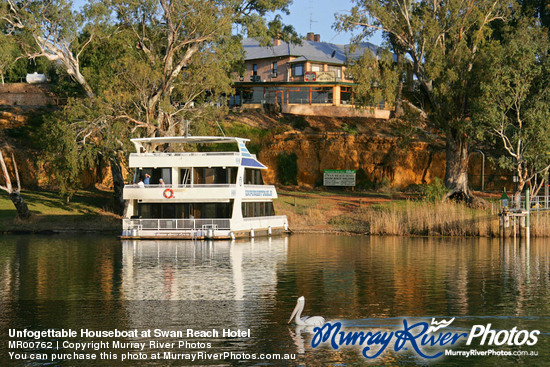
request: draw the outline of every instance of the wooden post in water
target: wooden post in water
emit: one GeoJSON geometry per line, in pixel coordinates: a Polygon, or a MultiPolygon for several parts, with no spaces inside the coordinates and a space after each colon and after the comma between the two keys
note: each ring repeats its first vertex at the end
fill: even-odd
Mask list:
{"type": "Polygon", "coordinates": [[[545,201],[545,209],[549,209],[549,204],[550,206],[549,199],[549,173],[550,172],[546,171],[544,181],[544,185],[545,191],[544,189],[545,201]]]}
{"type": "Polygon", "coordinates": [[[527,210],[526,217],[526,243],[529,244],[530,240],[530,189],[529,187],[526,191],[526,212],[527,210]]]}

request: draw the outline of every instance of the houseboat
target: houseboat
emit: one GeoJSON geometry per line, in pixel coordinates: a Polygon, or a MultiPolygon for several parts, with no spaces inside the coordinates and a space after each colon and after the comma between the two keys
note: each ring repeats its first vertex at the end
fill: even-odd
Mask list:
{"type": "Polygon", "coordinates": [[[268,168],[258,161],[255,155],[250,153],[245,145],[249,139],[233,137],[192,136],[131,139],[137,151],[129,156],[129,167],[135,169],[134,183],[124,187],[123,198],[129,202],[123,222],[122,239],[229,239],[277,234],[288,231],[288,222],[286,216],[275,216],[273,202],[277,197],[275,186],[263,184],[262,172],[268,168]],[[157,152],[154,148],[167,145],[178,152],[157,152]],[[225,146],[233,146],[233,151],[211,151],[225,146]],[[195,149],[177,149],[180,147],[196,145],[195,149]]]}

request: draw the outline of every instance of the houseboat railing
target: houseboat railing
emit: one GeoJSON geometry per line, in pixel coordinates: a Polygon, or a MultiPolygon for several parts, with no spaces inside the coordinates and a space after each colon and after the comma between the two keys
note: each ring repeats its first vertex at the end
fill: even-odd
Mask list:
{"type": "MultiPolygon", "coordinates": [[[[169,188],[235,188],[238,186],[235,184],[161,184],[148,184],[141,188],[136,184],[126,184],[124,188],[148,189],[157,188],[155,189],[162,188],[166,189],[169,188]]],[[[245,184],[244,187],[246,189],[274,189],[274,185],[265,185],[245,184]]]]}
{"type": "Polygon", "coordinates": [[[172,157],[170,156],[179,157],[183,156],[185,157],[208,156],[240,156],[240,152],[167,152],[151,153],[148,152],[144,153],[131,153],[130,156],[135,157],[139,156],[140,157],[172,157]]]}
{"type": "Polygon", "coordinates": [[[214,218],[210,219],[123,219],[123,230],[130,230],[134,229],[141,230],[155,230],[159,231],[166,230],[186,230],[223,229],[221,230],[230,229],[230,219],[214,218]]]}
{"type": "Polygon", "coordinates": [[[163,188],[165,189],[170,188],[229,188],[236,187],[236,184],[147,184],[140,188],[137,184],[127,184],[123,187],[128,188],[144,189],[163,188]]]}

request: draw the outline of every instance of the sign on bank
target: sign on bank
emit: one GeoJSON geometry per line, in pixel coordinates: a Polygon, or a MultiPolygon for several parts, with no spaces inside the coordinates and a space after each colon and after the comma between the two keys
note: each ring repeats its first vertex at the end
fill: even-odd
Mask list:
{"type": "Polygon", "coordinates": [[[323,181],[323,186],[356,186],[356,170],[324,170],[323,181]]]}

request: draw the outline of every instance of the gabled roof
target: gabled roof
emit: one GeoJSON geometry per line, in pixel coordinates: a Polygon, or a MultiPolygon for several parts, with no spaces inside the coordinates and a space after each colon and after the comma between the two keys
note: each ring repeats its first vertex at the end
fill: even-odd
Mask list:
{"type": "Polygon", "coordinates": [[[245,60],[263,59],[267,58],[292,56],[297,57],[304,61],[314,61],[332,64],[345,64],[348,59],[355,59],[364,54],[365,50],[369,50],[376,54],[380,47],[367,42],[362,43],[355,47],[353,54],[350,54],[351,45],[344,45],[303,40],[301,45],[290,44],[282,41],[279,46],[260,46],[259,42],[252,38],[245,38],[242,43],[245,51],[245,60]]]}

